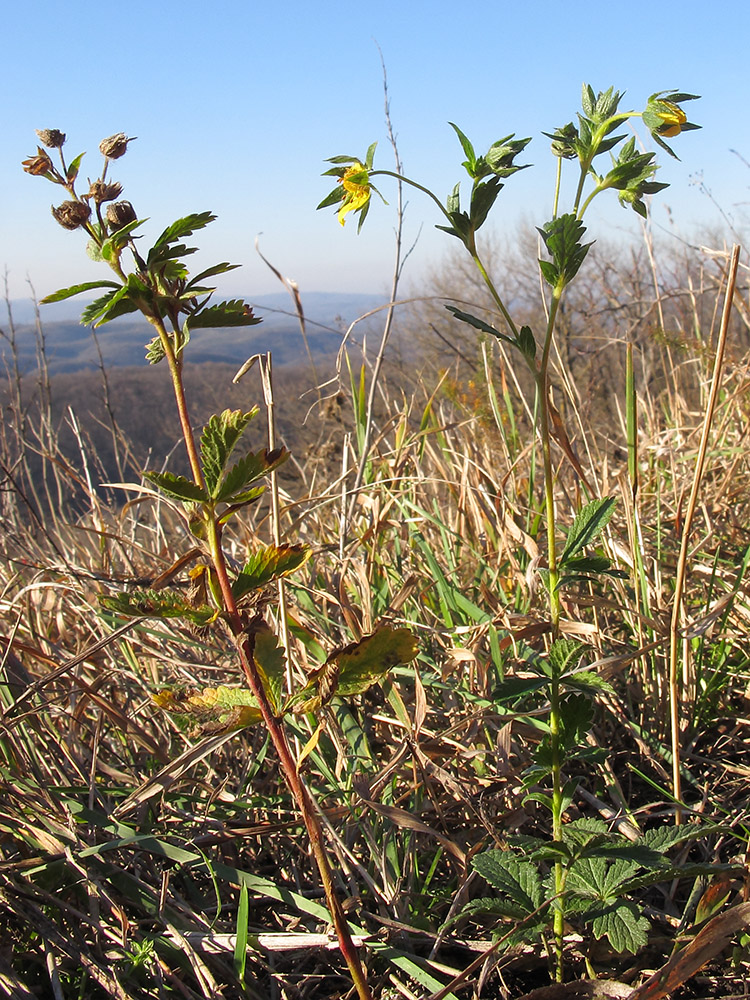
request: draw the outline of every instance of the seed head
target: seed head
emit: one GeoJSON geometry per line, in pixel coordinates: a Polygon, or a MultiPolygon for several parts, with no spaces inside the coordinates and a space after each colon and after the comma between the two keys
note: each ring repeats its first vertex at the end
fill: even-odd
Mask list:
{"type": "Polygon", "coordinates": [[[107,206],[106,216],[107,220],[113,231],[119,230],[131,222],[136,221],[137,217],[132,205],[129,201],[123,200],[124,201],[114,202],[107,206]]]}
{"type": "Polygon", "coordinates": [[[79,201],[65,201],[58,207],[52,207],[52,213],[57,222],[64,228],[70,230],[74,230],[80,227],[86,223],[90,215],[90,208],[85,202],[79,201]]]}
{"type": "Polygon", "coordinates": [[[113,201],[118,198],[122,191],[122,187],[120,183],[116,182],[107,183],[100,180],[96,180],[90,184],[90,188],[88,193],[85,197],[91,199],[98,205],[104,202],[113,201]]]}
{"type": "Polygon", "coordinates": [[[40,147],[38,147],[38,154],[23,161],[22,164],[24,171],[32,175],[38,175],[43,176],[53,171],[53,164],[48,154],[40,147]]]}
{"type": "Polygon", "coordinates": [[[48,148],[61,148],[67,139],[65,134],[56,129],[44,129],[35,131],[43,145],[48,148]]]}
{"type": "Polygon", "coordinates": [[[128,137],[122,132],[113,135],[103,140],[99,146],[100,152],[109,159],[117,159],[124,155],[127,149],[128,143],[136,137],[128,137]]]}

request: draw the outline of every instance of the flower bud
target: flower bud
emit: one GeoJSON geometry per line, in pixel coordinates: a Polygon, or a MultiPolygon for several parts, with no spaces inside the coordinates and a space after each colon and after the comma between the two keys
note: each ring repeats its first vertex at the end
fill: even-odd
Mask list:
{"type": "Polygon", "coordinates": [[[86,223],[90,215],[90,208],[85,202],[79,201],[65,201],[58,208],[52,207],[52,213],[57,222],[64,228],[70,230],[74,230],[80,227],[86,223]]]}
{"type": "Polygon", "coordinates": [[[61,148],[67,139],[65,134],[56,129],[44,129],[42,130],[35,130],[37,135],[44,146],[51,148],[61,148]]]}
{"type": "Polygon", "coordinates": [[[38,147],[38,155],[22,161],[22,166],[25,171],[32,175],[44,175],[53,171],[53,165],[51,160],[47,153],[40,147],[38,147]]]}
{"type": "Polygon", "coordinates": [[[116,182],[107,183],[99,180],[90,183],[90,188],[86,197],[94,201],[98,205],[108,201],[113,201],[118,198],[122,191],[122,187],[120,183],[116,182]]]}
{"type": "Polygon", "coordinates": [[[109,159],[117,159],[124,155],[127,149],[128,143],[136,137],[128,137],[121,132],[104,139],[99,145],[99,149],[102,154],[109,159]]]}
{"type": "Polygon", "coordinates": [[[113,231],[117,231],[128,224],[137,220],[137,216],[130,201],[122,200],[124,201],[114,202],[107,206],[106,217],[109,224],[113,231]]]}

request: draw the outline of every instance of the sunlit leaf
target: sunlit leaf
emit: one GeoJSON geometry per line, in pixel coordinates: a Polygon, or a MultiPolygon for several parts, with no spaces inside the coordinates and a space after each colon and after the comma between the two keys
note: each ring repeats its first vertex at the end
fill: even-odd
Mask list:
{"type": "Polygon", "coordinates": [[[168,496],[174,499],[191,502],[199,502],[208,500],[206,492],[201,486],[185,477],[168,472],[156,472],[148,471],[143,473],[145,478],[168,496]]]}
{"type": "Polygon", "coordinates": [[[256,325],[262,321],[260,317],[255,316],[251,307],[241,299],[227,301],[211,306],[206,306],[190,316],[189,321],[191,329],[208,328],[223,328],[256,325]]]}
{"type": "Polygon", "coordinates": [[[394,667],[408,662],[416,656],[418,649],[416,639],[408,629],[386,625],[360,640],[330,654],[326,662],[312,674],[304,688],[293,696],[288,707],[293,707],[295,712],[315,711],[335,696],[347,697],[362,693],[394,667]]]}
{"type": "Polygon", "coordinates": [[[173,591],[144,589],[110,595],[99,596],[99,603],[108,610],[125,617],[147,617],[168,619],[175,618],[183,618],[198,626],[204,626],[216,618],[216,610],[206,605],[194,607],[184,595],[173,591]]]}
{"type": "Polygon", "coordinates": [[[559,560],[560,567],[564,566],[567,560],[574,556],[597,538],[609,521],[614,511],[616,501],[616,497],[607,497],[592,501],[584,506],[577,514],[568,532],[565,546],[559,560]]]}
{"type": "Polygon", "coordinates": [[[118,289],[122,287],[119,283],[111,281],[93,281],[75,285],[64,289],[59,290],[46,296],[40,300],[40,304],[48,304],[63,300],[94,289],[105,288],[118,289]]]}
{"type": "Polygon", "coordinates": [[[510,851],[490,850],[476,856],[472,861],[472,865],[487,882],[517,904],[525,914],[531,913],[542,904],[544,897],[544,890],[539,872],[535,864],[525,859],[520,859],[510,851]]]}
{"type": "Polygon", "coordinates": [[[215,499],[230,503],[243,502],[257,495],[255,491],[247,492],[247,487],[260,478],[271,472],[288,460],[290,453],[283,447],[272,451],[267,449],[256,452],[251,452],[247,454],[230,468],[223,477],[215,495],[215,499]]]}
{"type": "Polygon", "coordinates": [[[238,730],[261,722],[262,715],[252,694],[247,688],[234,688],[223,686],[189,690],[169,689],[156,693],[153,697],[154,702],[162,709],[178,717],[183,725],[190,725],[204,734],[238,730]]]}
{"type": "Polygon", "coordinates": [[[251,411],[225,409],[221,414],[212,415],[203,430],[200,441],[201,458],[207,490],[212,497],[216,497],[221,478],[232,452],[249,422],[259,411],[255,406],[251,411]]]}
{"type": "Polygon", "coordinates": [[[260,589],[271,582],[296,570],[311,556],[311,550],[307,546],[300,544],[291,545],[283,544],[279,546],[271,545],[260,549],[251,555],[232,584],[233,595],[238,599],[251,591],[260,589]]]}

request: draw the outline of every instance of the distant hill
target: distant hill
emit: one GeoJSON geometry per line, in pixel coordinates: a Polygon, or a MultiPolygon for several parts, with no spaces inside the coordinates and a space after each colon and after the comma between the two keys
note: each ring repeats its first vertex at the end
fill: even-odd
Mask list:
{"type": "MultiPolygon", "coordinates": [[[[297,365],[307,360],[307,351],[289,294],[282,292],[247,299],[263,322],[251,327],[196,331],[190,344],[190,359],[193,364],[210,362],[240,365],[254,354],[272,351],[275,365],[297,365]]],[[[78,318],[87,301],[74,299],[39,307],[43,334],[43,347],[50,372],[56,374],[96,369],[100,364],[96,343],[89,328],[80,325],[78,318]]],[[[309,351],[316,360],[335,355],[348,325],[367,312],[385,304],[385,297],[365,294],[314,293],[303,297],[309,351]]],[[[95,334],[106,367],[138,366],[144,363],[144,345],[153,338],[153,332],[147,323],[127,316],[100,327],[95,334]]],[[[16,300],[11,303],[19,368],[25,374],[37,369],[40,341],[36,327],[34,303],[30,300],[16,300]]],[[[0,322],[0,329],[5,335],[0,342],[0,357],[7,362],[10,353],[7,322],[0,322]]],[[[359,342],[366,326],[354,336],[359,342]]]]}

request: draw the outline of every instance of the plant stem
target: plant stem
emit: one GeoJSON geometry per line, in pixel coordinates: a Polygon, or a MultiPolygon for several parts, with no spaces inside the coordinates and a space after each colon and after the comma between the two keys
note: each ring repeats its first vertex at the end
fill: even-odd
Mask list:
{"type": "MultiPolygon", "coordinates": [[[[212,503],[204,506],[206,517],[207,541],[223,601],[225,613],[236,644],[244,674],[257,703],[279,759],[286,783],[296,802],[304,822],[342,954],[346,962],[360,1000],[372,1000],[364,970],[353,942],[346,917],[334,886],[332,872],[325,846],[323,831],[312,800],[301,778],[281,723],[274,713],[255,664],[253,634],[245,629],[245,621],[234,596],[221,543],[221,528],[212,503]]],[[[183,434],[195,481],[205,488],[205,482],[186,403],[181,364],[174,351],[171,339],[162,322],[151,320],[159,333],[169,365],[183,434]]]]}

